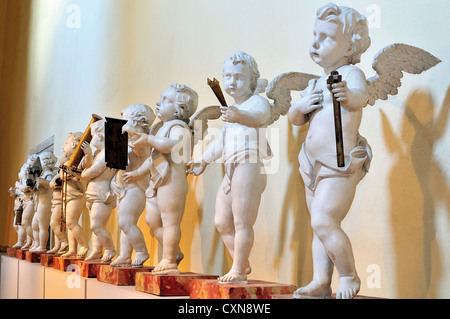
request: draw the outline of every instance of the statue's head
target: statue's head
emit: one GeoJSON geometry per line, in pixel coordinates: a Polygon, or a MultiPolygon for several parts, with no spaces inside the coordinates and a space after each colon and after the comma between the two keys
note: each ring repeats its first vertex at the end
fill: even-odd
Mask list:
{"type": "Polygon", "coordinates": [[[317,15],[316,22],[318,21],[337,24],[348,44],[350,49],[348,56],[348,64],[355,64],[360,62],[361,55],[369,48],[371,41],[369,34],[367,19],[357,11],[351,8],[343,6],[338,6],[333,3],[330,3],[317,10],[316,15],[317,15]]]}

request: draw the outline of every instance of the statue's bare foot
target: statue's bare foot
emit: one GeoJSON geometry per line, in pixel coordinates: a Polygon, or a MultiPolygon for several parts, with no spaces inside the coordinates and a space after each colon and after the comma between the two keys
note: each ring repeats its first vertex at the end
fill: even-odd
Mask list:
{"type": "Polygon", "coordinates": [[[179,274],[180,272],[177,268],[178,263],[176,262],[172,262],[169,260],[165,258],[163,258],[160,262],[152,271],[153,274],[165,274],[172,275],[179,274]]]}
{"type": "Polygon", "coordinates": [[[136,252],[135,258],[134,259],[132,263],[132,267],[135,268],[142,268],[145,261],[150,257],[147,251],[143,252],[136,252]]]}
{"type": "Polygon", "coordinates": [[[50,254],[56,254],[60,248],[60,246],[56,246],[54,247],[50,250],[49,250],[45,253],[50,254]]]}
{"type": "Polygon", "coordinates": [[[120,256],[113,262],[111,262],[110,266],[115,267],[127,267],[131,266],[131,262],[132,262],[131,258],[127,257],[120,256]]]}
{"type": "Polygon", "coordinates": [[[247,260],[246,264],[246,268],[245,271],[246,269],[246,274],[249,275],[251,273],[252,269],[248,260],[247,260]]]}
{"type": "Polygon", "coordinates": [[[17,243],[10,248],[14,249],[18,249],[22,247],[23,245],[23,243],[17,243]]]}
{"type": "Polygon", "coordinates": [[[294,298],[296,299],[309,298],[325,298],[331,296],[332,291],[330,286],[328,283],[324,283],[316,282],[314,280],[307,285],[303,287],[301,287],[294,292],[294,298]]]}
{"type": "Polygon", "coordinates": [[[77,256],[77,252],[76,251],[72,251],[70,250],[65,253],[61,255],[61,257],[66,258],[73,258],[77,256]]]}
{"type": "Polygon", "coordinates": [[[102,251],[94,251],[90,253],[85,259],[85,261],[99,261],[102,257],[102,251]]]}
{"type": "Polygon", "coordinates": [[[46,248],[45,247],[41,248],[42,247],[38,248],[34,251],[37,253],[45,253],[46,252],[46,248]]]}
{"type": "Polygon", "coordinates": [[[184,258],[184,254],[180,251],[177,253],[176,260],[176,264],[179,265],[180,263],[184,258]]]}
{"type": "Polygon", "coordinates": [[[339,282],[339,286],[336,292],[336,299],[351,299],[359,292],[360,286],[360,281],[359,277],[347,276],[343,277],[340,277],[339,282]]]}
{"type": "Polygon", "coordinates": [[[113,250],[107,250],[105,249],[104,253],[101,259],[102,262],[110,262],[116,254],[116,250],[112,249],[113,250]]]}
{"type": "Polygon", "coordinates": [[[236,270],[232,268],[227,274],[219,278],[218,281],[221,284],[247,284],[247,276],[245,273],[241,273],[236,270]]]}
{"type": "Polygon", "coordinates": [[[62,242],[61,245],[60,249],[56,252],[59,254],[63,254],[65,253],[69,250],[69,246],[67,242],[62,242]]]}
{"type": "Polygon", "coordinates": [[[89,246],[82,246],[82,248],[81,246],[77,255],[78,258],[85,258],[89,250],[89,246]]]}
{"type": "Polygon", "coordinates": [[[22,245],[21,250],[29,250],[31,248],[32,244],[32,242],[30,243],[26,243],[23,247],[22,245]]]}

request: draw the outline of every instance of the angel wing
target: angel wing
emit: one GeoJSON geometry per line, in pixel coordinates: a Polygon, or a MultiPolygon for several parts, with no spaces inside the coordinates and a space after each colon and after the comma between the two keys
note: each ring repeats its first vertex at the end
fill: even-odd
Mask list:
{"type": "Polygon", "coordinates": [[[194,146],[199,140],[203,139],[208,128],[208,120],[212,120],[220,118],[221,116],[220,106],[208,106],[199,111],[195,114],[193,116],[190,120],[189,125],[193,133],[194,139],[194,146]]]}
{"type": "Polygon", "coordinates": [[[288,72],[280,75],[271,81],[266,90],[266,95],[275,102],[271,106],[271,118],[268,125],[273,123],[278,120],[281,115],[286,115],[289,110],[291,106],[291,91],[301,91],[305,89],[311,79],[317,79],[320,77],[315,75],[305,73],[297,72],[288,72]]]}
{"type": "Polygon", "coordinates": [[[427,70],[441,62],[441,61],[428,52],[419,48],[404,44],[398,43],[387,46],[378,52],[374,58],[372,65],[373,69],[376,71],[376,75],[367,79],[367,85],[369,93],[369,97],[368,104],[373,105],[377,99],[386,100],[389,95],[394,95],[398,94],[398,88],[402,85],[400,80],[403,76],[403,72],[414,74],[419,74],[427,70]]]}

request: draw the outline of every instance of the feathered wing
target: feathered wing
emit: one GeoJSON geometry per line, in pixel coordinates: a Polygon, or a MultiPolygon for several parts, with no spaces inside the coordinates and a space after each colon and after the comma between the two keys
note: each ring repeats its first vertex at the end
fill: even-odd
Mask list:
{"type": "Polygon", "coordinates": [[[374,58],[372,65],[373,69],[376,71],[376,75],[367,79],[367,84],[369,95],[368,104],[373,105],[377,99],[386,100],[389,95],[394,95],[398,94],[398,88],[402,85],[400,80],[403,76],[403,72],[414,74],[419,74],[427,70],[441,62],[441,61],[425,50],[409,45],[397,43],[387,46],[378,52],[374,58]]]}
{"type": "Polygon", "coordinates": [[[221,116],[220,106],[208,106],[199,111],[195,114],[193,116],[190,121],[189,126],[193,132],[194,140],[194,146],[199,140],[203,139],[208,128],[208,120],[214,120],[220,118],[221,116]]]}
{"type": "Polygon", "coordinates": [[[286,115],[291,105],[291,91],[301,91],[305,89],[311,79],[318,79],[320,76],[299,72],[288,72],[280,75],[271,81],[266,90],[267,97],[273,100],[273,104],[271,104],[271,117],[269,125],[275,122],[282,115],[286,115]]]}

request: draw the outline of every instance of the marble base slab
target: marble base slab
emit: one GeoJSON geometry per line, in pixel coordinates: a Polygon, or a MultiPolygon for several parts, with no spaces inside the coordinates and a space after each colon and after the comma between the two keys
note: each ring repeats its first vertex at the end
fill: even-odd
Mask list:
{"type": "Polygon", "coordinates": [[[93,261],[89,262],[82,260],[78,260],[74,262],[80,267],[80,273],[79,273],[82,277],[89,278],[97,278],[100,267],[101,266],[111,264],[108,262],[95,262],[93,261]]]}
{"type": "Polygon", "coordinates": [[[287,294],[292,294],[296,290],[296,286],[292,285],[254,280],[248,280],[248,284],[221,284],[216,280],[192,280],[190,286],[190,298],[193,299],[272,299],[272,295],[287,294]]]}
{"type": "Polygon", "coordinates": [[[103,282],[111,284],[120,286],[124,286],[135,285],[135,277],[136,273],[143,272],[151,272],[154,267],[144,267],[140,268],[126,267],[112,267],[108,265],[102,265],[99,269],[97,277],[97,280],[103,282]]]}
{"type": "Polygon", "coordinates": [[[57,270],[63,271],[65,272],[70,265],[76,265],[76,261],[84,260],[81,258],[73,258],[57,257],[53,257],[53,268],[57,270]]]}
{"type": "Polygon", "coordinates": [[[25,254],[25,260],[32,263],[40,263],[40,260],[41,256],[43,253],[38,252],[26,251],[25,254]]]}
{"type": "Polygon", "coordinates": [[[16,258],[21,260],[25,260],[26,255],[25,257],[26,250],[27,251],[29,250],[27,250],[17,249],[16,252],[16,258]]]}
{"type": "Polygon", "coordinates": [[[53,267],[53,259],[54,257],[58,257],[60,255],[50,254],[45,254],[45,253],[41,255],[40,260],[41,265],[48,267],[53,267]]]}
{"type": "Polygon", "coordinates": [[[175,275],[157,275],[143,272],[136,274],[135,281],[136,290],[160,296],[190,296],[190,282],[194,279],[217,279],[219,276],[201,274],[189,272],[182,273],[175,275]]]}
{"type": "Polygon", "coordinates": [[[15,248],[8,247],[7,250],[7,256],[10,257],[14,257],[14,258],[16,257],[16,253],[17,249],[15,248]]]}

